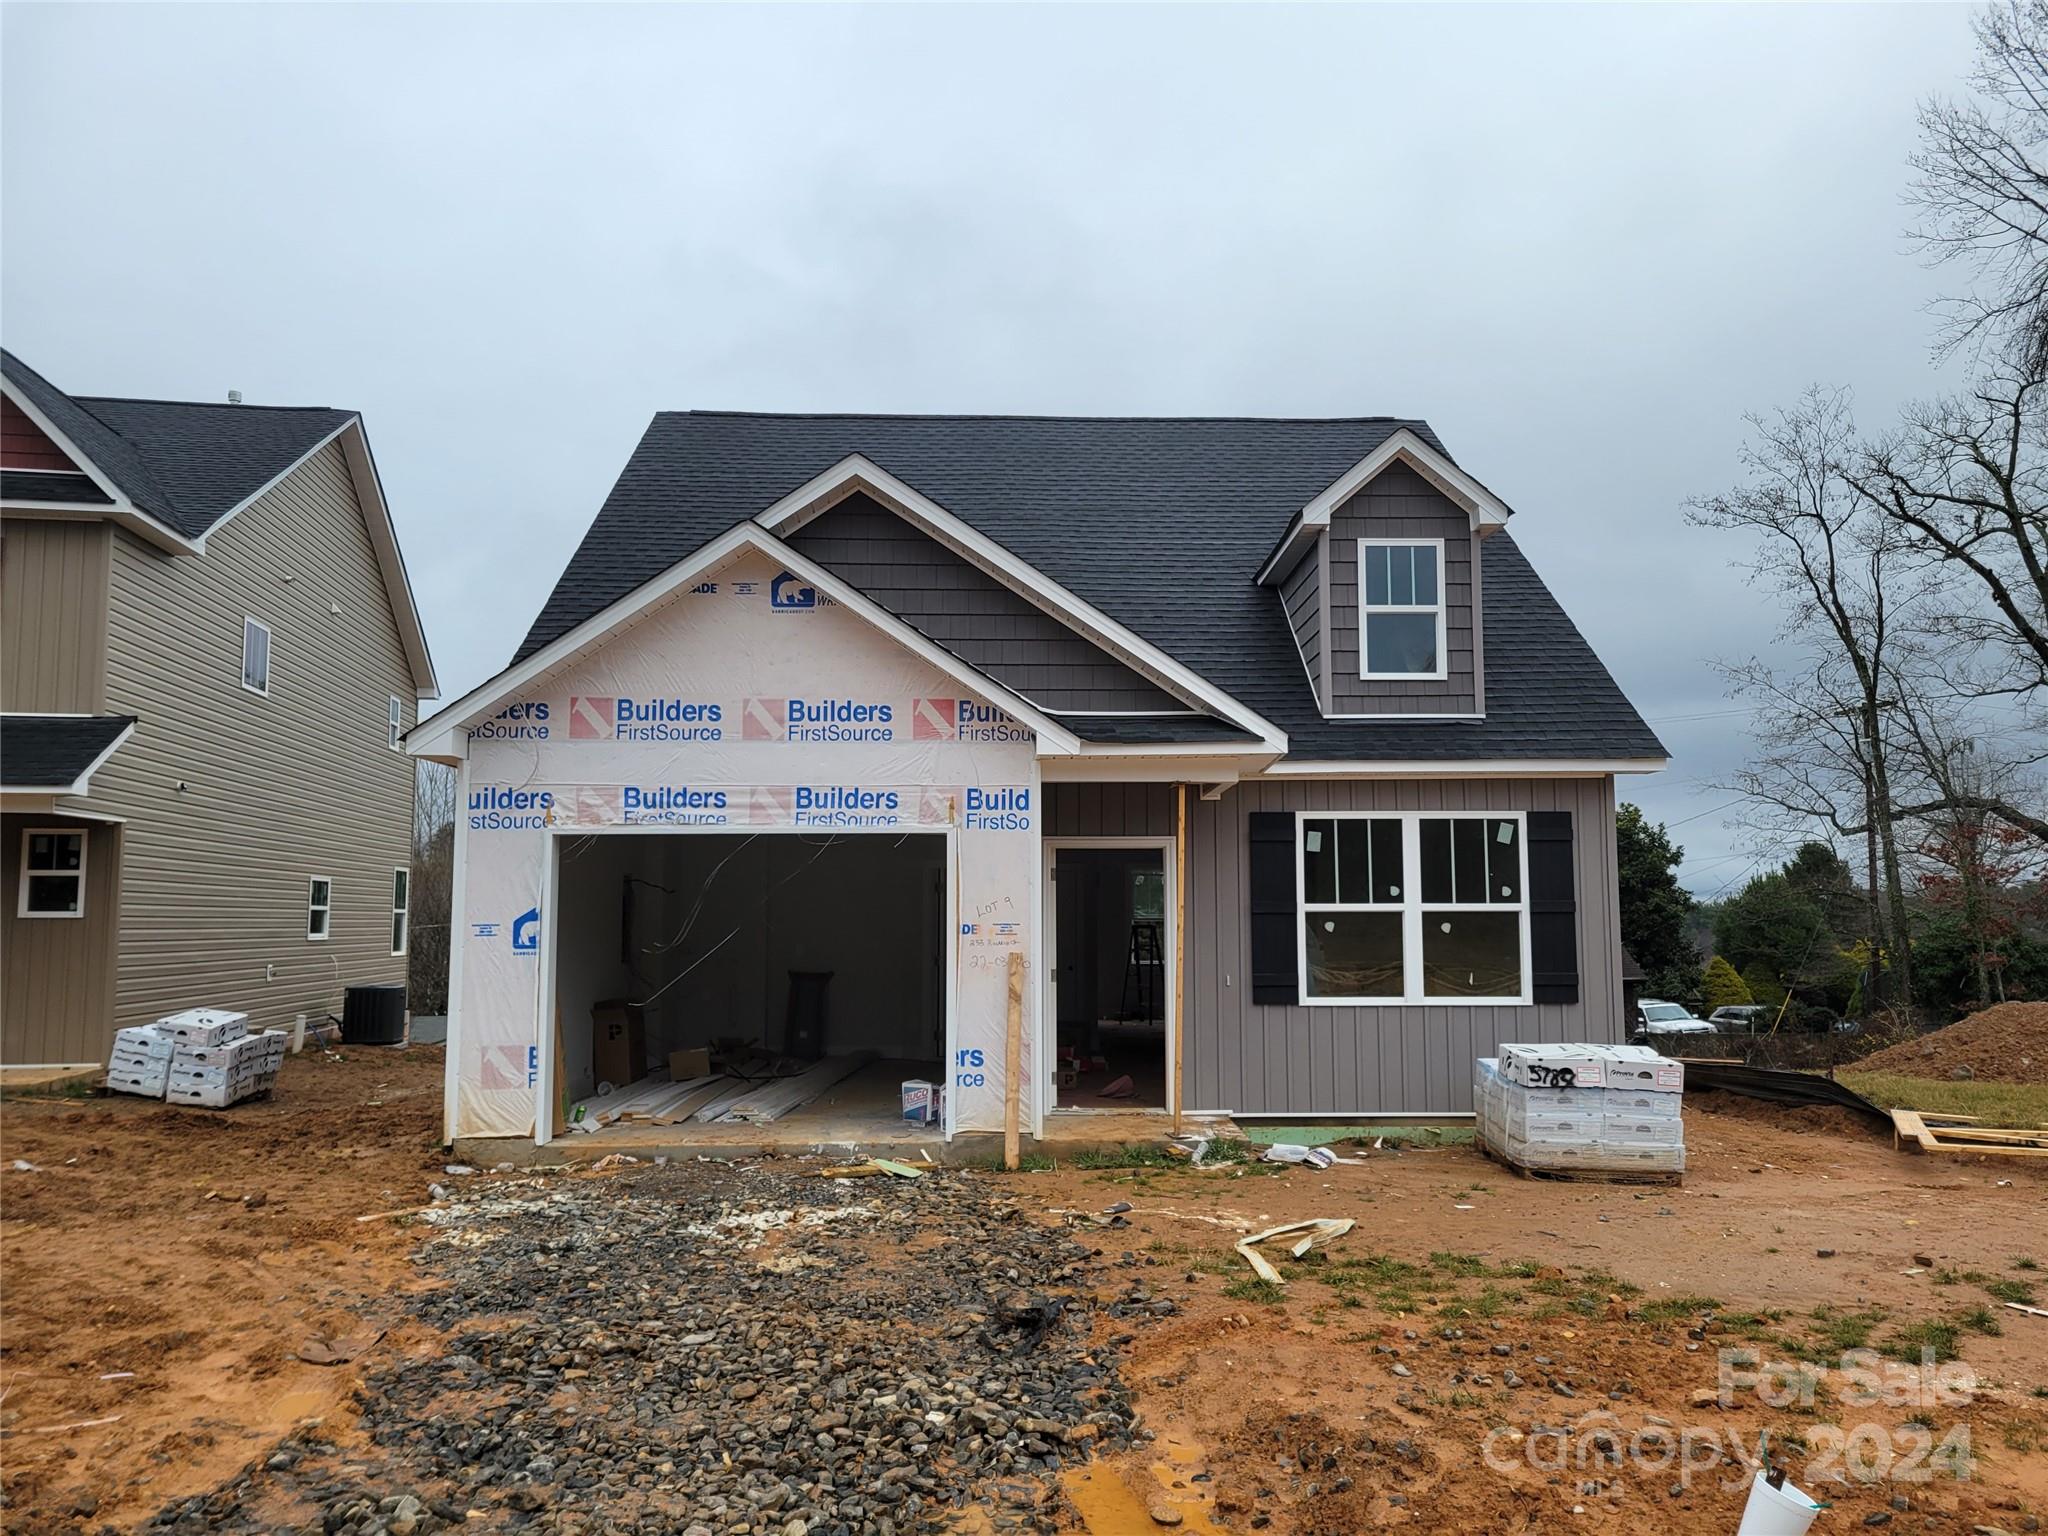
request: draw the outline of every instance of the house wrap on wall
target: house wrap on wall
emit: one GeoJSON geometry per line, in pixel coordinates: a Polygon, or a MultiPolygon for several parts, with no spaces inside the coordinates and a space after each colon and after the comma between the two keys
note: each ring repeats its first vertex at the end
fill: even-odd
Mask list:
{"type": "Polygon", "coordinates": [[[1615,776],[1663,768],[1664,750],[1520,553],[1503,504],[1418,421],[806,416],[690,412],[657,415],[508,669],[414,729],[409,748],[460,770],[448,1130],[458,1136],[549,1136],[562,1099],[593,1091],[592,1005],[610,998],[645,1010],[647,1063],[690,1045],[786,1046],[804,987],[830,987],[826,1043],[944,1083],[944,1134],[1002,1125],[1008,955],[1026,956],[1019,1090],[1030,1130],[1120,1068],[1143,1103],[1195,1112],[1340,1116],[1469,1112],[1470,1061],[1506,1040],[1618,1040],[1625,1034],[1614,833],[1615,776]]]}

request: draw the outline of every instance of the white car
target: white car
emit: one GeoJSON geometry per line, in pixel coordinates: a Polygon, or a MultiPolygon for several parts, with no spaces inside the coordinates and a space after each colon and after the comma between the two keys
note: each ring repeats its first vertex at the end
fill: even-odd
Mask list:
{"type": "Polygon", "coordinates": [[[1681,1005],[1654,999],[1644,999],[1638,1004],[1635,1037],[1638,1042],[1666,1037],[1718,1033],[1715,1025],[1692,1014],[1681,1005]]]}

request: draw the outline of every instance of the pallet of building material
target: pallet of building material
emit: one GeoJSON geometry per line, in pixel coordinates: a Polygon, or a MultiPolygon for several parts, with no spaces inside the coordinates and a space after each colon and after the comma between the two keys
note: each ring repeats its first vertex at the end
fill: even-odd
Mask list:
{"type": "Polygon", "coordinates": [[[2048,1157],[2048,1129],[2027,1130],[1983,1127],[1973,1117],[1894,1109],[1892,1113],[1895,1146],[1913,1145],[1923,1151],[1988,1156],[2021,1157],[2048,1157]]]}
{"type": "Polygon", "coordinates": [[[1501,1148],[1481,1139],[1476,1143],[1481,1152],[1518,1176],[1539,1181],[1594,1182],[1652,1186],[1677,1186],[1683,1183],[1683,1168],[1674,1169],[1546,1165],[1538,1166],[1520,1161],[1501,1148]]]}
{"type": "Polygon", "coordinates": [[[687,1122],[705,1105],[732,1092],[737,1085],[734,1079],[722,1073],[693,1080],[679,1096],[669,1101],[647,1117],[654,1124],[667,1126],[687,1122]]]}
{"type": "Polygon", "coordinates": [[[696,1114],[696,1119],[730,1123],[766,1124],[813,1101],[875,1057],[873,1052],[863,1052],[825,1058],[803,1071],[754,1085],[737,1095],[717,1100],[696,1114]]]}

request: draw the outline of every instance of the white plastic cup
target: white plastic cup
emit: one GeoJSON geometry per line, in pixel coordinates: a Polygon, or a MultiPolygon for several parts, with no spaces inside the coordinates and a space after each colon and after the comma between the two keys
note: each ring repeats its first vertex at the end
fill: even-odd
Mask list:
{"type": "Polygon", "coordinates": [[[1755,1475],[1737,1536],[1805,1536],[1822,1506],[1787,1481],[1781,1488],[1773,1488],[1766,1479],[1766,1472],[1761,1469],[1755,1475]]]}

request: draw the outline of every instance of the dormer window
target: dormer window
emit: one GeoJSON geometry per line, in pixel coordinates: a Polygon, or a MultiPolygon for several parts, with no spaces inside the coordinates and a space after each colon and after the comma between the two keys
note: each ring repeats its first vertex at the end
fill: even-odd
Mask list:
{"type": "Polygon", "coordinates": [[[1401,540],[1359,539],[1358,555],[1361,580],[1360,676],[1366,679],[1443,679],[1446,675],[1447,650],[1443,594],[1444,540],[1401,540]]]}

